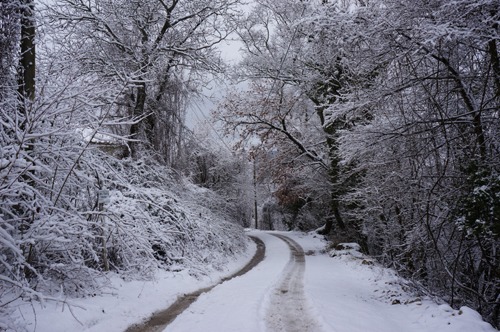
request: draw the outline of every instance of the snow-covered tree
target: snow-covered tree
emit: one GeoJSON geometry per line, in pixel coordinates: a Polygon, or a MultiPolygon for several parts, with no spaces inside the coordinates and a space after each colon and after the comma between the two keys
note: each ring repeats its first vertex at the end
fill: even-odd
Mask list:
{"type": "Polygon", "coordinates": [[[234,19],[238,14],[238,0],[196,1],[175,0],[121,1],[96,0],[91,1],[60,1],[47,3],[47,13],[61,25],[60,39],[64,43],[61,50],[76,61],[85,80],[92,84],[104,86],[117,82],[128,85],[115,112],[117,117],[129,117],[132,123],[124,129],[123,135],[128,137],[132,156],[140,156],[140,145],[154,149],[160,157],[170,160],[176,157],[176,140],[182,133],[186,94],[194,89],[193,81],[203,82],[202,78],[205,71],[218,72],[224,71],[224,66],[213,47],[226,38],[234,28],[234,19]]]}
{"type": "Polygon", "coordinates": [[[342,165],[339,153],[339,132],[350,128],[357,123],[367,121],[370,117],[369,112],[363,107],[350,110],[351,105],[347,95],[359,86],[369,85],[376,75],[376,68],[369,64],[361,66],[362,60],[351,55],[368,56],[369,45],[363,44],[359,35],[366,26],[364,15],[370,16],[362,5],[315,2],[260,1],[239,30],[239,35],[244,44],[245,57],[240,65],[240,78],[253,80],[249,93],[229,97],[223,106],[228,112],[223,117],[229,128],[233,126],[244,126],[246,131],[262,136],[263,132],[274,145],[282,141],[292,149],[287,154],[292,160],[299,156],[313,167],[321,167],[329,186],[329,214],[322,232],[329,233],[335,220],[336,230],[355,236],[359,235],[358,225],[352,221],[346,222],[341,211],[344,207],[341,198],[354,180],[343,176],[349,165],[342,165]]]}
{"type": "MultiPolygon", "coordinates": [[[[98,293],[104,273],[109,270],[131,277],[148,277],[156,268],[171,269],[185,268],[199,274],[198,265],[208,263],[219,269],[227,256],[244,249],[245,243],[240,227],[230,222],[232,216],[223,209],[212,211],[211,206],[223,206],[224,198],[209,190],[201,190],[179,177],[165,165],[177,152],[157,159],[157,151],[144,148],[140,154],[146,158],[137,160],[105,152],[132,140],[129,129],[135,125],[143,126],[149,113],[137,117],[127,112],[136,106],[140,88],[150,84],[153,91],[161,86],[156,78],[167,73],[154,71],[152,67],[165,69],[172,58],[164,43],[159,46],[164,53],[152,58],[153,64],[146,64],[147,76],[140,76],[142,66],[131,60],[135,54],[117,53],[125,45],[142,50],[130,44],[116,45],[109,34],[119,30],[118,36],[131,43],[133,35],[126,35],[129,27],[140,33],[138,26],[125,24],[135,19],[146,19],[144,8],[153,3],[134,3],[139,6],[137,15],[132,15],[132,2],[122,2],[125,12],[114,6],[117,2],[70,2],[76,7],[64,6],[62,1],[43,4],[30,1],[4,2],[0,4],[0,24],[2,45],[0,103],[0,328],[21,329],[6,317],[16,299],[32,301],[59,301],[66,296],[81,296],[98,293]],[[109,14],[113,24],[122,21],[123,27],[114,26],[112,31],[106,30],[104,16],[109,14]],[[99,191],[105,189],[110,192],[110,202],[105,204],[99,200],[99,191]],[[32,50],[30,45],[36,45],[36,59],[32,50]],[[85,28],[93,28],[86,34],[85,28]]],[[[214,41],[207,31],[195,33],[196,22],[182,29],[193,34],[170,36],[185,38],[184,49],[178,45],[175,51],[183,54],[185,61],[179,58],[178,70],[165,84],[161,110],[172,115],[164,120],[175,119],[175,128],[183,127],[182,112],[187,74],[180,69],[191,58],[204,56],[204,47],[195,48],[196,42],[204,42],[207,49],[214,41]]],[[[189,19],[200,19],[199,24],[210,21],[205,27],[218,34],[214,17],[201,19],[204,7],[189,7],[195,2],[184,2],[183,19],[176,26],[189,19]]],[[[171,131],[168,140],[183,142],[180,132],[171,131]]],[[[190,63],[191,67],[211,66],[206,59],[190,63]]],[[[157,132],[163,135],[166,129],[158,125],[157,132]]],[[[150,8],[151,20],[156,20],[155,11],[150,8]]],[[[154,95],[148,95],[149,101],[154,100],[154,95]]],[[[226,14],[221,10],[214,16],[226,14]]]]}
{"type": "MultiPolygon", "coordinates": [[[[499,126],[498,115],[499,100],[498,3],[494,1],[387,1],[380,2],[335,1],[307,2],[257,1],[257,8],[240,30],[246,55],[241,64],[241,77],[258,82],[246,92],[228,98],[224,106],[228,111],[225,118],[231,126],[243,126],[247,132],[273,138],[267,148],[285,145],[296,148],[285,152],[289,157],[314,158],[318,155],[326,166],[335,219],[353,230],[369,251],[447,298],[454,304],[467,303],[479,309],[491,321],[498,325],[498,276],[494,267],[498,264],[499,229],[498,178],[500,172],[498,149],[499,126]],[[293,131],[289,117],[283,118],[281,105],[292,104],[298,94],[312,103],[323,137],[315,130],[298,130],[301,136],[287,135],[293,131]],[[294,88],[297,94],[276,93],[294,88]]],[[[300,180],[308,177],[294,164],[300,180]]]]}
{"type": "Polygon", "coordinates": [[[440,3],[387,1],[365,30],[365,43],[376,42],[370,48],[375,54],[363,61],[372,61],[372,66],[380,64],[373,84],[362,86],[348,93],[347,97],[353,103],[351,109],[369,109],[370,120],[342,132],[340,149],[343,159],[354,166],[352,173],[363,175],[353,191],[343,198],[354,203],[361,209],[354,209],[352,216],[362,220],[371,250],[410,275],[425,282],[433,290],[447,296],[452,303],[471,303],[493,321],[498,317],[498,306],[492,304],[498,296],[497,277],[492,272],[498,261],[498,204],[494,202],[498,194],[498,140],[497,51],[498,30],[494,22],[498,14],[498,4],[491,2],[440,3]]]}

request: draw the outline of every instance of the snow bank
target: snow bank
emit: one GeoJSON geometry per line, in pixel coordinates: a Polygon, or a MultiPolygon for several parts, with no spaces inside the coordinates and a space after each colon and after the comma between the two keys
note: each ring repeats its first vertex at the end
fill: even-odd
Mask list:
{"type": "MultiPolygon", "coordinates": [[[[100,295],[83,298],[60,298],[60,302],[51,301],[42,306],[39,302],[28,303],[20,301],[14,302],[15,312],[13,326],[25,325],[26,331],[49,332],[83,331],[92,332],[121,332],[131,325],[142,321],[149,317],[153,312],[164,309],[173,303],[180,295],[191,292],[200,288],[215,284],[224,277],[240,269],[251,257],[256,248],[253,242],[249,242],[248,251],[233,258],[219,271],[207,270],[205,275],[193,276],[187,269],[179,272],[173,272],[157,269],[152,280],[131,280],[127,281],[117,274],[110,272],[108,285],[103,288],[100,295]]],[[[22,331],[18,329],[7,329],[7,331],[22,331]]]]}
{"type": "Polygon", "coordinates": [[[359,253],[352,244],[343,244],[344,248],[338,248],[325,254],[326,241],[316,234],[286,233],[303,246],[306,255],[305,292],[312,304],[313,310],[325,331],[346,332],[433,332],[437,331],[462,332],[497,332],[489,323],[484,322],[479,314],[470,308],[464,307],[457,310],[437,299],[421,296],[412,291],[411,283],[397,275],[394,270],[382,267],[372,259],[359,253]]]}

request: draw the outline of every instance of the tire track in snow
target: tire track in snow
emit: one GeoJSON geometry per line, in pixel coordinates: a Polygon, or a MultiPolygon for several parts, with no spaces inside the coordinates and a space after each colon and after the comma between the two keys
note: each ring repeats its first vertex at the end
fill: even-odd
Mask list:
{"type": "Polygon", "coordinates": [[[224,282],[246,273],[261,262],[265,256],[265,243],[260,239],[253,236],[248,236],[256,243],[257,249],[252,258],[243,268],[229,276],[224,278],[218,283],[216,284],[179,297],[171,306],[164,310],[157,312],[150,317],[146,322],[130,326],[125,332],[158,332],[162,331],[179,315],[198,299],[201,294],[208,292],[220,284],[224,282]]]}
{"type": "Polygon", "coordinates": [[[271,234],[286,242],[291,251],[291,257],[276,288],[270,296],[268,309],[265,320],[266,326],[269,331],[290,332],[314,332],[323,330],[309,313],[306,307],[307,302],[304,293],[304,287],[305,255],[301,246],[295,241],[286,236],[278,234],[271,234]]]}

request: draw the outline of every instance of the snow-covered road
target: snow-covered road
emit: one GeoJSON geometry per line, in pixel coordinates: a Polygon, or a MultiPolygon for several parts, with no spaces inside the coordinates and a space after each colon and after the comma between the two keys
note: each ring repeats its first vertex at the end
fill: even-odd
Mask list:
{"type": "Polygon", "coordinates": [[[265,319],[267,328],[272,331],[287,331],[291,332],[314,331],[320,331],[318,324],[311,315],[306,305],[307,303],[304,292],[304,284],[305,256],[303,248],[295,241],[284,235],[275,234],[275,236],[287,243],[291,252],[290,259],[282,274],[280,281],[274,288],[270,297],[270,301],[265,319]]]}
{"type": "Polygon", "coordinates": [[[307,331],[321,331],[320,327],[308,310],[304,290],[305,255],[300,244],[283,234],[269,234],[258,232],[251,236],[260,239],[257,243],[265,247],[267,253],[264,262],[260,262],[254,270],[230,279],[214,287],[205,288],[182,297],[168,309],[153,316],[149,323],[144,326],[138,326],[127,331],[155,332],[163,330],[160,326],[167,326],[166,331],[259,331],[259,330],[300,332],[307,331]],[[178,301],[182,306],[177,305],[178,301]]]}
{"type": "MultiPolygon", "coordinates": [[[[273,295],[279,286],[290,273],[295,274],[297,263],[294,258],[287,243],[273,235],[262,233],[255,233],[266,245],[266,256],[263,262],[243,276],[235,278],[216,287],[208,293],[202,294],[199,299],[167,327],[165,331],[175,332],[188,331],[236,331],[247,332],[266,330],[266,317],[270,318],[272,314],[268,315],[268,310],[276,301],[273,295]]],[[[291,277],[301,279],[303,272],[303,268],[298,268],[298,275],[291,277]]]]}
{"type": "Polygon", "coordinates": [[[249,232],[258,237],[266,244],[266,257],[258,266],[244,275],[219,285],[209,292],[204,294],[164,330],[170,332],[216,331],[220,332],[229,331],[310,332],[426,332],[444,331],[455,332],[492,332],[496,330],[482,320],[477,312],[465,307],[455,311],[446,304],[437,305],[432,299],[423,299],[406,291],[406,281],[400,278],[391,270],[386,269],[357,254],[340,253],[339,257],[332,258],[325,253],[324,242],[317,236],[312,234],[249,232]]]}
{"type": "Polygon", "coordinates": [[[355,251],[341,251],[332,253],[325,249],[326,242],[316,233],[248,231],[249,235],[255,236],[262,240],[266,247],[264,260],[245,274],[218,284],[221,280],[242,268],[251,258],[256,249],[255,244],[251,243],[253,250],[231,263],[226,272],[220,271],[202,278],[195,278],[184,272],[173,273],[161,272],[155,281],[125,281],[119,278],[111,279],[110,293],[83,299],[67,299],[72,305],[48,302],[45,307],[25,305],[18,306],[19,319],[28,322],[29,331],[46,332],[84,331],[89,332],[123,332],[132,324],[145,321],[153,312],[167,308],[183,295],[219,284],[200,296],[164,329],[170,332],[283,332],[287,331],[316,332],[491,332],[498,331],[482,320],[478,313],[466,307],[455,310],[445,304],[438,304],[434,300],[413,294],[409,290],[409,283],[400,277],[393,271],[380,266],[370,258],[355,251]]]}

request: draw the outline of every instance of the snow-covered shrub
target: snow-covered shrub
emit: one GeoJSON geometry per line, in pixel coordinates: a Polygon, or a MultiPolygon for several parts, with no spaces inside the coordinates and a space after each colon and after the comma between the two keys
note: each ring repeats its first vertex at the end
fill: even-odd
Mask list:
{"type": "Polygon", "coordinates": [[[176,271],[184,268],[194,275],[204,274],[210,268],[221,269],[228,258],[244,250],[246,241],[240,227],[230,222],[225,211],[212,211],[213,203],[221,198],[209,190],[202,189],[181,180],[168,168],[150,160],[120,160],[82,143],[78,136],[69,133],[58,138],[51,135],[39,139],[33,149],[28,149],[3,131],[2,143],[0,177],[0,289],[3,294],[0,307],[6,307],[11,298],[21,296],[26,299],[39,300],[52,294],[75,296],[83,296],[98,293],[105,270],[112,270],[128,278],[150,277],[155,269],[162,268],[176,271]],[[98,189],[110,189],[110,203],[98,205],[98,189]]]}
{"type": "Polygon", "coordinates": [[[146,160],[134,161],[119,161],[110,159],[109,164],[114,166],[105,174],[106,187],[111,190],[111,199],[102,216],[106,221],[106,232],[110,242],[107,251],[115,261],[109,261],[112,265],[117,264],[116,268],[136,269],[147,270],[148,264],[150,268],[160,265],[167,269],[190,268],[195,274],[201,264],[213,264],[218,268],[224,261],[224,257],[243,251],[245,242],[240,228],[230,222],[226,211],[217,210],[212,202],[217,202],[221,198],[208,189],[198,187],[186,181],[178,181],[171,170],[165,167],[146,160]]]}

